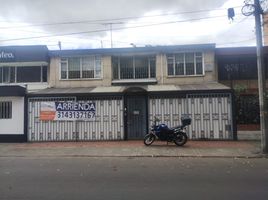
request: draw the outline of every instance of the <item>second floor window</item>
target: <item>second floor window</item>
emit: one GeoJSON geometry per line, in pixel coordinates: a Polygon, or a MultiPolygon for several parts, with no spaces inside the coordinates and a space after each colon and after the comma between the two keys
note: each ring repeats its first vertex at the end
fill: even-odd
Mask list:
{"type": "Polygon", "coordinates": [[[218,70],[219,80],[247,80],[258,79],[257,68],[257,59],[256,57],[246,56],[224,56],[218,58],[218,70]]]}
{"type": "Polygon", "coordinates": [[[101,57],[99,56],[88,56],[86,57],[78,57],[62,58],[61,61],[61,79],[84,79],[97,78],[101,78],[101,71],[102,73],[101,66],[101,57]]]}
{"type": "Polygon", "coordinates": [[[113,78],[114,79],[138,79],[155,78],[156,76],[156,60],[155,56],[120,56],[116,56],[112,58],[113,78]]]}
{"type": "Polygon", "coordinates": [[[0,67],[0,83],[28,83],[43,82],[47,82],[47,66],[23,66],[18,67],[12,66],[2,66],[4,67],[0,67]]]}
{"type": "Polygon", "coordinates": [[[203,75],[203,55],[201,52],[198,52],[194,53],[186,53],[168,54],[167,57],[167,62],[168,72],[168,76],[175,76],[199,75],[203,75]]]}

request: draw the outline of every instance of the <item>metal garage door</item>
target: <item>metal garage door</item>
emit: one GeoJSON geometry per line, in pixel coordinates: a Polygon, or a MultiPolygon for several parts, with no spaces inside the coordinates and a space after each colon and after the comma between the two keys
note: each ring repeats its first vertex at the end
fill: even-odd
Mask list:
{"type": "Polygon", "coordinates": [[[70,97],[64,98],[58,97],[60,98],[30,98],[28,108],[28,141],[76,141],[99,140],[121,140],[124,138],[123,131],[124,130],[123,123],[123,102],[122,97],[100,98],[90,98],[77,101],[77,102],[94,101],[96,105],[96,113],[94,121],[83,121],[79,120],[73,121],[44,121],[40,120],[40,112],[41,102],[54,101],[76,101],[76,97],[70,97]]]}
{"type": "Polygon", "coordinates": [[[162,122],[167,124],[172,127],[180,124],[180,118],[183,116],[188,116],[192,118],[192,123],[187,130],[188,130],[188,134],[191,139],[233,139],[232,107],[231,98],[231,94],[190,94],[185,97],[180,96],[174,97],[165,97],[153,96],[149,98],[149,118],[150,124],[152,124],[154,116],[158,117],[162,122]]]}

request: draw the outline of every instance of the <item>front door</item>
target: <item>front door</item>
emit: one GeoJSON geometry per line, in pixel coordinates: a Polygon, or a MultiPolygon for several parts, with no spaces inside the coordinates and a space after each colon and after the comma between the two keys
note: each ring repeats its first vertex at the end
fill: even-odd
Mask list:
{"type": "Polygon", "coordinates": [[[147,131],[147,115],[146,108],[147,110],[146,101],[146,97],[144,96],[127,96],[126,101],[126,114],[127,120],[126,118],[127,124],[127,139],[142,139],[146,133],[147,131]]]}

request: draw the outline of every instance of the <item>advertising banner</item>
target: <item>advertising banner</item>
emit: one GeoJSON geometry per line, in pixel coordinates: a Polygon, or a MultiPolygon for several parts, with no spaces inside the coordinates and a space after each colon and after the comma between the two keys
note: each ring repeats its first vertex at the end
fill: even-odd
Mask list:
{"type": "Polygon", "coordinates": [[[41,102],[40,116],[40,120],[45,120],[43,121],[52,120],[63,120],[67,121],[84,120],[94,120],[96,111],[95,102],[82,102],[84,103],[76,102],[41,102]]]}

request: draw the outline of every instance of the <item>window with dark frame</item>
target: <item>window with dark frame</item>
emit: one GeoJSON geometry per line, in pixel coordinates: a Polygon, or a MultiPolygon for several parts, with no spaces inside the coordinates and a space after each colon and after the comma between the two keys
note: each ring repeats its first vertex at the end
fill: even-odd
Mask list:
{"type": "Polygon", "coordinates": [[[41,67],[18,67],[17,70],[17,78],[16,82],[20,83],[31,82],[41,82],[41,67]]]}
{"type": "Polygon", "coordinates": [[[252,56],[223,56],[218,58],[218,70],[219,80],[250,80],[257,79],[258,75],[257,74],[257,61],[256,57],[252,56]]]}
{"type": "Polygon", "coordinates": [[[11,119],[12,117],[12,102],[10,101],[6,101],[4,102],[0,102],[0,119],[11,119]]]}
{"type": "Polygon", "coordinates": [[[47,82],[47,66],[2,66],[4,67],[0,67],[0,83],[26,83],[43,82],[47,82]]]}
{"type": "Polygon", "coordinates": [[[48,75],[47,66],[42,66],[42,78],[41,82],[47,82],[48,78],[47,80],[48,75]]]}

